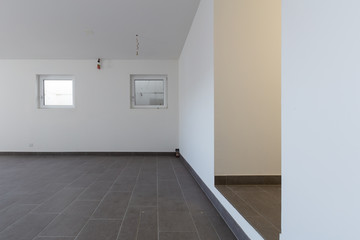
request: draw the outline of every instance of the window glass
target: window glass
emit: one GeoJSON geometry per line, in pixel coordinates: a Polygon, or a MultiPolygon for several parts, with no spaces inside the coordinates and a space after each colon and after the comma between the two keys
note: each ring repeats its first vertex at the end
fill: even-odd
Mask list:
{"type": "Polygon", "coordinates": [[[72,80],[44,80],[43,85],[44,83],[44,105],[56,105],[60,106],[73,105],[73,95],[72,97],[73,89],[73,85],[72,80]]]}
{"type": "Polygon", "coordinates": [[[167,75],[131,75],[131,108],[167,108],[167,75]]]}
{"type": "Polygon", "coordinates": [[[158,105],[163,106],[164,104],[164,81],[162,80],[155,80],[151,79],[153,80],[135,80],[135,105],[158,105]]]}
{"type": "Polygon", "coordinates": [[[73,76],[65,75],[38,75],[39,85],[39,108],[74,108],[74,80],[73,76]]]}

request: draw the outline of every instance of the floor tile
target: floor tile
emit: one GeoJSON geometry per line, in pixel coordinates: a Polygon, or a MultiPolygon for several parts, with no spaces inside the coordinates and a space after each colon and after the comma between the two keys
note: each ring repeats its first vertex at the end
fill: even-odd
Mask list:
{"type": "Polygon", "coordinates": [[[27,240],[32,239],[40,233],[56,216],[56,214],[28,214],[26,216],[7,228],[3,231],[0,234],[0,239],[3,240],[27,240]]]}
{"type": "Polygon", "coordinates": [[[200,239],[213,240],[220,240],[209,218],[206,214],[206,213],[202,211],[197,211],[199,212],[192,212],[191,214],[195,224],[197,230],[200,237],[200,239]]]}
{"type": "Polygon", "coordinates": [[[37,237],[32,240],[74,240],[74,237],[37,237]]]}
{"type": "Polygon", "coordinates": [[[70,188],[85,188],[87,187],[97,180],[101,175],[102,174],[91,173],[89,174],[85,174],[80,177],[72,183],[66,187],[70,188]]]}
{"type": "Polygon", "coordinates": [[[95,218],[112,219],[121,219],[123,218],[127,208],[131,195],[131,193],[127,192],[109,192],[102,201],[96,210],[91,219],[95,218]]]}
{"type": "Polygon", "coordinates": [[[137,181],[137,176],[131,176],[123,175],[121,174],[115,181],[112,187],[111,187],[110,191],[127,192],[132,192],[134,188],[137,181]]]}
{"type": "Polygon", "coordinates": [[[157,185],[153,184],[146,184],[142,185],[136,185],[133,191],[132,198],[131,196],[130,205],[133,206],[157,206],[157,185]]]}
{"type": "Polygon", "coordinates": [[[99,205],[100,201],[91,201],[81,200],[78,200],[74,201],[65,209],[63,213],[69,215],[78,215],[88,217],[90,217],[93,213],[97,207],[99,205]]]}
{"type": "Polygon", "coordinates": [[[164,212],[159,212],[159,231],[162,232],[195,232],[196,230],[193,221],[189,212],[170,211],[166,211],[164,212]]]}
{"type": "MultiPolygon", "coordinates": [[[[233,235],[190,174],[179,160],[171,156],[162,156],[138,154],[131,156],[85,156],[60,156],[52,155],[30,156],[0,156],[0,240],[125,240],[182,240],[211,240],[217,237],[222,240],[234,239],[233,235]]],[[[279,194],[276,188],[270,187],[261,191],[276,200],[279,194]]],[[[265,229],[268,235],[272,233],[265,229]]]]}
{"type": "Polygon", "coordinates": [[[19,204],[15,204],[10,207],[0,212],[0,232],[4,230],[5,228],[9,226],[13,223],[19,219],[24,216],[37,206],[38,205],[27,205],[19,204]]]}
{"type": "Polygon", "coordinates": [[[88,218],[80,215],[71,215],[61,214],[56,217],[39,235],[40,236],[77,236],[77,235],[87,222],[88,218]]]}
{"type": "Polygon", "coordinates": [[[77,240],[116,240],[119,229],[121,222],[122,221],[114,220],[90,220],[84,228],[80,233],[76,239],[77,240]]]}
{"type": "Polygon", "coordinates": [[[47,213],[45,212],[52,213],[59,213],[65,209],[72,201],[78,197],[78,195],[85,189],[79,188],[65,188],[57,193],[51,198],[47,200],[37,208],[33,211],[40,213],[47,213]]]}
{"type": "Polygon", "coordinates": [[[108,190],[111,186],[113,182],[109,181],[97,181],[92,184],[79,196],[79,200],[101,200],[104,196],[108,190]]]}
{"type": "Polygon", "coordinates": [[[266,240],[278,240],[281,227],[281,185],[218,185],[217,188],[224,196],[239,212],[266,240]]]}
{"type": "Polygon", "coordinates": [[[133,206],[128,209],[124,219],[121,226],[119,235],[118,240],[134,239],[138,238],[139,239],[157,239],[158,232],[157,221],[157,207],[141,207],[133,206]]]}
{"type": "Polygon", "coordinates": [[[198,236],[196,232],[160,232],[159,236],[159,240],[199,240],[198,236]]]}

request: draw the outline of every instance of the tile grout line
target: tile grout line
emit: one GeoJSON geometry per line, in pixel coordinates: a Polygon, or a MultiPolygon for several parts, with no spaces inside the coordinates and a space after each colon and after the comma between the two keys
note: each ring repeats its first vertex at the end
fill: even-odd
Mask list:
{"type": "MultiPolygon", "coordinates": [[[[261,217],[267,222],[270,223],[273,228],[278,231],[281,232],[275,225],[264,216],[254,207],[247,201],[241,197],[242,196],[237,195],[237,193],[230,188],[226,186],[228,188],[229,188],[232,193],[233,193],[239,198],[248,206],[253,210],[261,217]]],[[[260,230],[259,230],[252,225],[254,224],[249,224],[255,228],[260,234],[260,230]]],[[[245,215],[244,218],[246,219],[245,215]]],[[[236,206],[235,208],[237,209],[236,206]]],[[[238,211],[240,212],[239,209],[238,211]]]]}
{"type": "Polygon", "coordinates": [[[89,218],[85,223],[84,225],[75,237],[74,240],[76,240],[80,235],[84,229],[90,221],[92,217],[101,204],[105,198],[109,193],[111,189],[121,174],[131,161],[129,160],[128,160],[126,165],[121,171],[117,177],[110,186],[107,191],[99,202],[99,203],[92,213],[89,218]]]}
{"type": "MultiPolygon", "coordinates": [[[[119,239],[120,234],[124,223],[124,221],[128,212],[130,205],[131,199],[132,199],[135,188],[136,185],[139,178],[142,167],[142,163],[141,163],[135,183],[133,190],[132,189],[131,193],[127,207],[124,214],[124,217],[119,228],[118,233],[116,239],[116,240],[119,239]]],[[[131,159],[132,161],[133,159],[133,155],[131,159]]],[[[138,220],[138,226],[140,222],[138,220]]]]}
{"type": "MultiPolygon", "coordinates": [[[[4,230],[12,225],[29,214],[33,214],[33,211],[37,209],[42,203],[38,204],[33,204],[19,203],[17,202],[21,200],[17,200],[7,207],[1,210],[0,212],[4,211],[16,205],[16,204],[25,205],[37,205],[37,207],[35,207],[26,214],[18,219],[14,222],[1,231],[0,232],[0,233],[4,231],[4,230]]],[[[61,191],[69,185],[73,183],[72,181],[71,183],[70,183],[66,185],[62,188],[55,192],[50,197],[45,200],[44,201],[44,202],[54,197],[57,193],[61,191]]],[[[49,183],[45,185],[45,187],[51,184],[52,183],[49,183]]],[[[86,163],[84,161],[83,163],[78,166],[80,166],[86,163]]],[[[65,173],[59,177],[57,178],[59,178],[67,173],[65,173]]],[[[81,177],[82,175],[80,177],[75,179],[74,181],[75,181],[81,177]]],[[[10,191],[4,194],[4,195],[12,191],[10,189],[10,191]]]]}
{"type": "MultiPolygon", "coordinates": [[[[77,201],[82,194],[87,190],[91,187],[90,186],[96,182],[97,178],[96,178],[93,183],[89,184],[88,187],[84,188],[84,190],[79,193],[77,197],[70,202],[60,213],[57,213],[57,216],[44,227],[32,240],[33,240],[37,237],[43,237],[40,235],[43,230],[52,223],[55,219],[66,211],[70,206],[73,202],[77,201]]],[[[78,178],[77,178],[73,181],[67,185],[62,189],[64,189],[68,186],[75,182],[83,176],[89,173],[84,173],[78,178]]],[[[85,161],[84,163],[80,165],[80,166],[86,163],[85,161]]],[[[99,175],[98,179],[100,177],[99,175]]],[[[76,189],[78,188],[73,188],[76,189]]]]}
{"type": "Polygon", "coordinates": [[[173,160],[170,160],[172,168],[178,184],[184,200],[188,210],[188,212],[191,218],[192,222],[194,226],[199,240],[202,240],[200,236],[199,232],[192,215],[190,211],[189,205],[188,202],[185,197],[183,190],[181,186],[173,164],[173,160]]]}
{"type": "MultiPolygon", "coordinates": [[[[35,205],[39,205],[33,209],[28,213],[21,217],[11,224],[1,231],[0,234],[21,220],[27,216],[31,214],[42,214],[40,213],[32,212],[37,209],[41,204],[33,204],[35,205]]],[[[63,190],[67,186],[71,184],[80,178],[82,175],[78,178],[77,178],[72,182],[67,185],[63,186],[65,187],[63,188],[57,192],[53,193],[55,194],[53,195],[46,200],[44,201],[46,201],[52,198],[59,192],[63,190]]],[[[44,230],[52,221],[44,227],[38,234],[44,230]]],[[[56,214],[54,213],[42,213],[45,214],[56,214]]],[[[37,237],[39,235],[36,235],[33,239],[37,237]]],[[[15,202],[14,204],[11,205],[15,205],[15,202]]],[[[84,161],[83,165],[85,163],[84,161]]],[[[81,163],[80,167],[82,165],[81,163]]],[[[56,218],[55,216],[54,220],[56,218]]]]}

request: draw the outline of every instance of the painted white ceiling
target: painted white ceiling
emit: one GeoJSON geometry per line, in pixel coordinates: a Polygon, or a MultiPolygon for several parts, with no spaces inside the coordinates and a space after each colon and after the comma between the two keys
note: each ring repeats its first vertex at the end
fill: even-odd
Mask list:
{"type": "Polygon", "coordinates": [[[181,52],[200,0],[0,0],[0,59],[87,59],[96,58],[119,59],[177,59],[181,52]],[[140,48],[140,54],[136,57],[136,34],[139,34],[140,48]]]}

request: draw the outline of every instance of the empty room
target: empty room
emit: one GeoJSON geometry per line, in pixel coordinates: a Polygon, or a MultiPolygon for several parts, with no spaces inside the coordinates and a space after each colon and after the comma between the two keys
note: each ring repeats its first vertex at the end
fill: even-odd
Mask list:
{"type": "Polygon", "coordinates": [[[360,167],[360,70],[359,65],[360,43],[360,2],[351,0],[96,0],[0,0],[0,240],[298,240],[321,240],[358,239],[360,167]]]}

